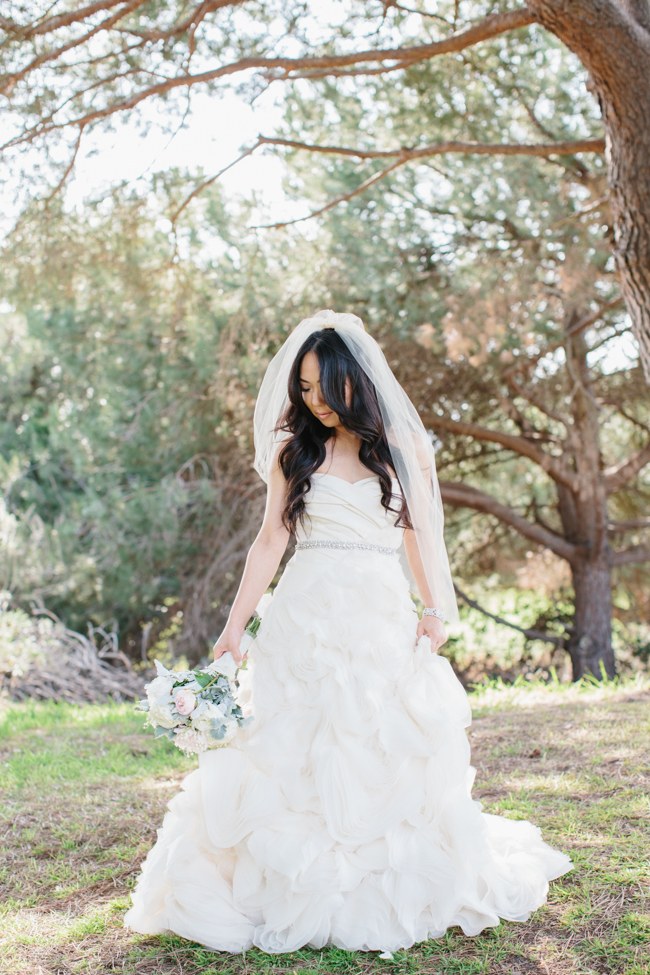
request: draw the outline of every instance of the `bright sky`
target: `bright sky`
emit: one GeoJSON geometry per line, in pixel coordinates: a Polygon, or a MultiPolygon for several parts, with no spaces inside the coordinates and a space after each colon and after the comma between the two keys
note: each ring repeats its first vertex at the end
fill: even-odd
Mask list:
{"type": "MultiPolygon", "coordinates": [[[[140,134],[137,122],[123,119],[117,132],[98,133],[77,160],[76,175],[69,192],[70,202],[80,202],[86,194],[108,187],[121,179],[146,181],[150,171],[164,170],[174,166],[186,167],[191,170],[201,166],[207,175],[212,175],[236,158],[242,149],[252,144],[260,133],[273,135],[274,123],[280,119],[280,112],[270,96],[259,99],[254,109],[231,92],[215,95],[195,91],[192,96],[192,116],[188,126],[171,137],[152,126],[144,139],[140,134]]],[[[269,149],[264,156],[259,149],[256,154],[243,160],[220,178],[220,185],[229,193],[243,194],[256,190],[273,210],[270,216],[283,216],[284,199],[280,185],[282,165],[269,149]]],[[[142,107],[142,116],[155,121],[157,110],[154,105],[142,107]]]]}
{"type": "MultiPolygon", "coordinates": [[[[257,99],[253,108],[230,91],[214,95],[198,91],[192,92],[192,113],[186,126],[171,136],[161,131],[158,123],[166,107],[143,103],[131,118],[125,112],[114,119],[114,132],[98,127],[83,138],[73,172],[68,178],[64,199],[72,206],[81,206],[85,198],[110,194],[111,187],[124,180],[146,192],[151,173],[178,166],[193,173],[201,166],[206,177],[211,176],[238,157],[243,149],[254,143],[259,134],[273,135],[282,114],[275,94],[270,90],[257,99]],[[143,122],[151,123],[146,134],[142,136],[143,122]]],[[[261,223],[303,215],[306,210],[284,196],[281,186],[283,164],[271,147],[244,159],[222,176],[218,182],[228,196],[248,196],[254,191],[260,204],[257,218],[261,223]]],[[[9,182],[5,188],[3,212],[0,216],[0,233],[9,229],[25,201],[25,194],[30,187],[24,177],[35,172],[43,164],[38,150],[26,150],[15,162],[9,182]]],[[[188,180],[187,193],[194,184],[188,180]]]]}
{"type": "MultiPolygon", "coordinates": [[[[252,108],[232,91],[209,94],[198,85],[191,93],[191,114],[186,127],[172,137],[159,131],[158,121],[167,119],[168,105],[144,101],[130,113],[120,113],[110,119],[111,132],[102,124],[85,136],[66,190],[66,200],[78,206],[88,196],[96,197],[125,178],[146,188],[151,172],[163,171],[172,166],[181,166],[193,171],[201,165],[207,178],[232,161],[261,134],[272,136],[281,118],[281,86],[272,86],[257,98],[252,108]],[[141,134],[142,122],[151,124],[144,139],[141,134]]],[[[285,199],[281,189],[282,164],[271,146],[238,164],[219,180],[227,194],[248,195],[254,190],[261,206],[255,220],[263,223],[300,216],[309,212],[305,203],[300,207],[293,201],[285,199]]],[[[11,173],[4,195],[4,205],[0,213],[0,234],[11,226],[26,199],[26,185],[21,174],[43,172],[41,152],[27,149],[6,161],[11,173]]],[[[301,27],[314,47],[331,38],[333,30],[345,23],[349,13],[348,0],[319,0],[301,27]]],[[[281,17],[267,25],[269,36],[277,34],[283,53],[290,56],[300,52],[300,44],[286,36],[286,25],[281,17]]],[[[249,13],[243,8],[237,13],[237,22],[243,30],[257,26],[249,13]]],[[[5,116],[5,130],[21,131],[22,119],[5,116]]],[[[195,71],[208,68],[210,63],[201,64],[197,51],[193,63],[195,71]]],[[[58,156],[66,164],[69,152],[58,156]]],[[[241,81],[246,75],[240,74],[235,79],[241,81]]],[[[179,120],[182,112],[174,108],[179,120]]]]}

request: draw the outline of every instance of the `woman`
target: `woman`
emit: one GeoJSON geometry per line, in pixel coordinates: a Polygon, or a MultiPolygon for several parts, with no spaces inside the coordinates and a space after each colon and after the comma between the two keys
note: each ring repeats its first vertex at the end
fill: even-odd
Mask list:
{"type": "Polygon", "coordinates": [[[216,950],[240,952],[254,945],[272,954],[329,944],[351,950],[393,951],[441,935],[453,924],[472,936],[504,919],[524,921],[547,899],[549,881],[574,868],[568,856],[545,843],[537,826],[482,812],[482,804],[470,797],[474,776],[466,730],[472,719],[468,699],[446,658],[434,652],[447,641],[444,620],[457,622],[458,612],[442,533],[443,517],[433,449],[415,409],[393,375],[381,351],[357,317],[324,311],[300,323],[268,366],[258,397],[254,420],[256,468],[268,485],[264,522],[250,550],[228,621],[213,650],[215,659],[228,651],[239,664],[244,628],[275,575],[291,534],[297,543],[266,610],[246,668],[239,672],[243,703],[255,716],[226,747],[205,752],[170,803],[156,842],[146,859],[124,923],[140,933],[174,932],[216,950]],[[410,592],[425,604],[420,620],[410,592]]]}

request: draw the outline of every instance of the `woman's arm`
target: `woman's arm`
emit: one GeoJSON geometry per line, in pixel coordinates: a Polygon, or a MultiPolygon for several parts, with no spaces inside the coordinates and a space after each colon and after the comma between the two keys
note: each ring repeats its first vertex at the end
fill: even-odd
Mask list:
{"type": "MultiPolygon", "coordinates": [[[[432,595],[428,585],[414,529],[404,529],[404,545],[407,559],[418,589],[418,593],[425,607],[433,607],[432,595]]],[[[439,618],[432,616],[424,616],[419,620],[416,635],[416,643],[422,635],[426,635],[430,638],[432,651],[436,651],[447,639],[444,623],[439,618]]]]}
{"type": "Polygon", "coordinates": [[[274,578],[289,540],[290,533],[283,523],[281,517],[286,498],[286,480],[277,462],[277,451],[268,479],[265,513],[261,527],[249,550],[240,584],[231,608],[225,628],[213,648],[214,659],[229,650],[237,663],[241,662],[239,648],[245,627],[261,598],[274,578]]]}
{"type": "Polygon", "coordinates": [[[414,530],[408,528],[404,530],[404,545],[409,565],[417,586],[419,596],[424,606],[429,607],[433,605],[431,593],[427,581],[414,530]]]}

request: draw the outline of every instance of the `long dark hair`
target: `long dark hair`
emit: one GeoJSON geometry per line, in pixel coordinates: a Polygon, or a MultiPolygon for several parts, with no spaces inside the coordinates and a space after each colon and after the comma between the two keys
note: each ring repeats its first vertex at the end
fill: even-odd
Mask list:
{"type": "Polygon", "coordinates": [[[303,357],[312,350],[319,361],[321,393],[328,407],[337,413],[342,424],[361,439],[359,458],[366,468],[377,474],[381,487],[381,502],[386,511],[399,512],[394,525],[408,528],[412,527],[406,503],[402,497],[399,510],[391,506],[394,497],[391,476],[388,469],[391,457],[375,387],[334,328],[328,327],[311,333],[300,348],[292,365],[288,380],[288,405],[275,429],[291,433],[280,451],[278,462],[288,483],[287,499],[282,516],[283,525],[294,534],[298,523],[304,523],[305,505],[304,498],[311,485],[310,475],[321,466],[326,456],[325,443],[335,432],[320,423],[305,404],[301,390],[300,373],[303,357]],[[346,379],[350,380],[352,394],[349,408],[345,400],[346,379]]]}

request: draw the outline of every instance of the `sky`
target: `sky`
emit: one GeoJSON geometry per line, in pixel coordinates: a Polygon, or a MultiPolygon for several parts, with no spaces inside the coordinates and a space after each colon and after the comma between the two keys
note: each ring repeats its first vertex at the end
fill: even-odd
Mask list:
{"type": "MultiPolygon", "coordinates": [[[[176,166],[186,167],[191,173],[201,166],[206,176],[214,174],[237,158],[243,149],[254,143],[259,134],[272,135],[281,118],[281,111],[277,96],[270,90],[258,98],[253,107],[233,92],[224,92],[217,95],[196,91],[192,93],[192,112],[188,126],[171,135],[161,130],[159,113],[165,109],[152,103],[142,103],[136,115],[122,114],[114,120],[114,131],[98,127],[83,138],[73,171],[65,184],[65,201],[71,207],[83,207],[84,200],[110,194],[110,189],[123,180],[145,192],[152,173],[176,166]],[[148,126],[147,135],[142,137],[143,123],[148,126]]],[[[247,196],[254,190],[260,203],[259,220],[264,223],[299,216],[307,212],[306,207],[284,197],[281,185],[283,164],[271,147],[244,159],[222,176],[218,182],[227,196],[247,196]]],[[[20,211],[30,182],[24,177],[35,174],[43,164],[41,152],[35,149],[22,151],[13,166],[9,159],[10,178],[3,194],[3,207],[0,216],[0,233],[7,233],[20,211]]],[[[67,151],[61,158],[68,159],[67,151]]]]}
{"type": "MultiPolygon", "coordinates": [[[[207,175],[217,172],[233,160],[262,133],[272,135],[274,121],[280,119],[280,110],[269,97],[252,108],[232,92],[214,95],[194,91],[192,98],[192,120],[188,128],[179,131],[171,137],[152,127],[144,140],[140,135],[137,123],[123,120],[117,133],[101,133],[94,137],[96,153],[89,155],[88,151],[78,160],[75,177],[69,192],[70,202],[80,203],[85,195],[124,178],[136,183],[146,180],[150,171],[163,170],[175,166],[193,168],[202,167],[207,175]]],[[[227,193],[246,194],[253,188],[263,197],[270,209],[271,216],[281,217],[286,202],[280,186],[282,166],[278,158],[267,151],[266,155],[259,151],[254,156],[244,159],[220,178],[220,184],[227,193]]],[[[154,120],[157,109],[152,105],[143,107],[143,117],[154,120]]]]}
{"type": "MultiPolygon", "coordinates": [[[[207,177],[225,167],[261,134],[272,136],[281,118],[282,87],[272,85],[257,97],[253,106],[230,90],[209,94],[198,86],[191,91],[191,114],[186,127],[171,138],[157,124],[169,110],[165,104],[146,99],[131,112],[113,116],[108,127],[101,123],[85,135],[65,192],[65,199],[71,205],[80,205],[87,196],[95,197],[124,179],[145,190],[151,173],[174,166],[203,167],[207,177]],[[145,140],[141,135],[142,124],[150,124],[145,140]]],[[[264,223],[304,215],[309,212],[306,203],[301,206],[283,196],[281,186],[282,164],[271,146],[244,160],[222,177],[219,182],[227,194],[247,195],[254,189],[260,202],[259,222],[264,223]]],[[[45,172],[42,168],[42,152],[23,149],[5,162],[11,176],[3,194],[3,206],[0,210],[0,236],[10,228],[26,199],[27,182],[23,175],[45,172]]],[[[348,0],[320,0],[300,27],[314,49],[330,38],[333,30],[345,23],[349,11],[348,0]]],[[[285,17],[276,17],[265,26],[269,37],[277,36],[283,54],[290,56],[300,53],[302,44],[286,35],[285,17]]],[[[259,25],[244,8],[236,13],[236,28],[245,33],[259,25]]],[[[23,124],[21,118],[5,114],[4,132],[21,131],[23,124]]],[[[207,70],[211,64],[201,62],[198,50],[193,61],[194,71],[207,70]]],[[[63,152],[59,158],[66,163],[70,152],[63,152]]],[[[244,72],[237,75],[238,82],[246,78],[244,72]]]]}

